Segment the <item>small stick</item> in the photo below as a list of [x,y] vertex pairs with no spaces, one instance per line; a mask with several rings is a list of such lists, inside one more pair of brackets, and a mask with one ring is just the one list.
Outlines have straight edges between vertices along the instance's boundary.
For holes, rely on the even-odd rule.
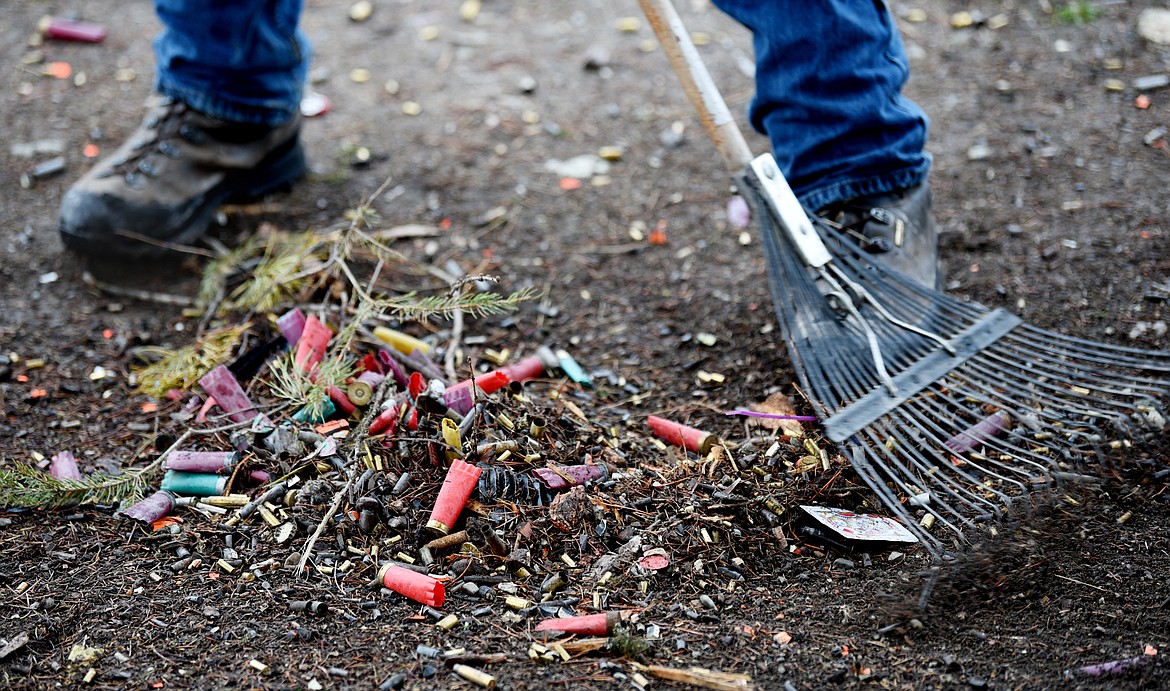
[[330,508],[322,518],[314,532],[310,537],[305,546],[297,567],[297,578],[300,578],[305,568],[313,547],[317,540],[324,531],[329,521],[337,512],[342,502],[348,494],[355,481],[356,476],[350,475],[345,486],[336,491]]

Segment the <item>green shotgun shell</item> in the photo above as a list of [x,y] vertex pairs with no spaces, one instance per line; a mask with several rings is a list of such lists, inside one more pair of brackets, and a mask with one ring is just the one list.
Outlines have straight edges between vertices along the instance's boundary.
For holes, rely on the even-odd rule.
[[178,471],[166,471],[160,489],[182,496],[196,496],[201,497],[217,495],[222,495],[227,485],[228,477],[213,474]]
[[336,405],[330,400],[326,398],[316,410],[310,406],[305,406],[292,415],[293,420],[300,423],[316,425],[321,423],[336,413]]

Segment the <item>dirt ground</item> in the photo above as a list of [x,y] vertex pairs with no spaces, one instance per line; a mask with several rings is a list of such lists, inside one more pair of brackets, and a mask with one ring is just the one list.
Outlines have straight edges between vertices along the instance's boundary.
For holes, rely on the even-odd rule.
[[[1165,444],[1126,451],[1100,484],[1078,488],[1011,530],[934,598],[927,613],[907,610],[928,557],[914,549],[895,559],[814,549],[787,532],[796,553],[745,529],[699,551],[674,542],[674,567],[612,594],[614,605],[640,614],[632,635],[646,650],[602,651],[551,664],[529,659],[531,620],[515,621],[498,601],[453,598],[458,625],[443,631],[414,602],[369,588],[369,564],[347,579],[272,569],[251,580],[215,569],[229,532],[190,512],[178,536],[148,536],[103,508],[8,512],[0,525],[0,647],[27,634],[27,644],[0,655],[0,678],[9,689],[82,684],[105,688],[371,688],[401,675],[407,688],[471,688],[416,646],[506,656],[485,666],[503,688],[637,688],[638,663],[748,674],[758,688],[1167,688],[1170,684],[1170,547]],[[532,287],[543,295],[511,315],[468,322],[476,346],[530,355],[542,343],[566,348],[605,384],[571,398],[598,425],[634,429],[648,413],[664,414],[706,428],[733,442],[754,434],[720,412],[793,391],[794,377],[771,311],[760,242],[743,243],[726,218],[728,179],[645,26],[623,33],[617,21],[639,15],[636,3],[487,0],[473,20],[462,19],[458,3],[377,0],[369,20],[353,22],[348,0],[309,0],[303,25],[315,43],[314,89],[331,99],[332,109],[304,126],[313,174],[291,194],[227,214],[216,235],[229,244],[266,222],[287,231],[330,227],[389,178],[390,187],[375,204],[383,226],[443,226],[441,238],[406,240],[397,247],[418,261],[496,273],[506,291]],[[913,69],[909,92],[932,117],[933,184],[949,294],[1014,311],[1036,325],[1094,340],[1166,348],[1170,161],[1158,128],[1170,125],[1170,89],[1134,90],[1135,78],[1170,73],[1170,50],[1137,35],[1138,15],[1154,2],[1099,2],[1091,22],[1067,22],[1058,2],[989,1],[978,4],[925,0],[895,4]],[[86,473],[140,465],[183,426],[163,412],[145,413],[128,379],[136,346],[186,346],[199,321],[177,304],[95,289],[82,275],[157,295],[193,296],[202,260],[157,266],[89,267],[62,251],[54,221],[62,192],[87,168],[86,143],[110,150],[136,125],[151,85],[154,18],[149,3],[12,0],[5,5],[0,54],[8,68],[1,84],[0,261],[0,463],[7,467],[72,448]],[[680,7],[733,110],[740,115],[752,93],[749,35],[702,0]],[[40,16],[50,13],[81,17],[110,27],[104,43],[28,45]],[[865,497],[850,475],[819,471],[787,480],[786,509],[825,490],[822,500]],[[546,163],[595,153],[605,145],[624,151],[604,176],[567,190]],[[572,537],[560,538],[583,565],[622,543]],[[665,520],[700,484],[684,484],[654,512],[626,514]],[[569,569],[570,590],[587,603],[598,586],[584,567]],[[1119,674],[1095,677],[1074,671],[1087,664],[1140,658]],[[64,173],[29,181],[35,166],[64,155]],[[69,62],[75,76],[61,80],[41,75],[47,61]],[[202,558],[203,566],[173,570],[178,546]],[[315,615],[290,608],[299,599],[329,602],[329,612]],[[641,445],[634,463],[667,465]],[[974,14],[973,26],[951,27],[959,10]],[[643,239],[654,229],[665,231],[665,245]],[[432,279],[400,287],[435,290]],[[93,380],[99,365],[116,376]],[[69,660],[82,647],[100,651]]]

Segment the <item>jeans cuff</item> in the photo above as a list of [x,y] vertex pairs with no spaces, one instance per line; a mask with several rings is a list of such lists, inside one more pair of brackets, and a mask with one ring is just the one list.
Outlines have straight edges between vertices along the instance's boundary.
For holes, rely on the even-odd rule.
[[291,109],[248,107],[240,107],[215,98],[202,91],[187,88],[159,79],[156,83],[156,91],[161,94],[179,100],[195,111],[212,118],[234,123],[260,125],[274,127],[283,124],[296,115],[297,106]]
[[916,166],[884,172],[868,177],[853,179],[833,180],[803,191],[797,197],[805,209],[813,213],[829,205],[860,197],[883,194],[918,186],[927,180],[931,164],[930,155],[924,155],[923,162]]

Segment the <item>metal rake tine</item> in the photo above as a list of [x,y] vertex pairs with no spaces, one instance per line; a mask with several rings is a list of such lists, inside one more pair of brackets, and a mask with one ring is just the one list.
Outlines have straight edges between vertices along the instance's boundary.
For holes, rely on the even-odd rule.
[[[922,459],[916,463],[923,474],[930,477],[932,481],[953,490],[953,485],[946,484],[950,476],[957,476],[970,482],[972,486],[988,489],[982,481],[963,468],[950,463],[945,455],[936,455],[932,458],[924,458],[920,452],[916,452],[911,440],[902,438],[906,448],[900,450],[905,454]],[[1029,489],[1024,483],[1014,478],[1009,478],[986,470],[975,463],[967,461],[966,465],[1009,484],[1016,486],[1022,493]],[[968,487],[961,487],[966,493],[975,498],[975,503],[967,502],[974,508],[975,504],[987,504],[998,517],[1000,512],[993,502],[981,497]],[[918,420],[913,421],[902,415],[904,419],[899,427],[889,431],[899,437],[904,436],[900,428],[912,427],[920,424]],[[944,442],[935,434],[927,431],[919,426],[919,430],[933,439],[936,449],[944,448]],[[1009,502],[1009,495],[1001,490],[990,490],[1005,502]]]
[[[1024,323],[1016,331],[1013,335],[1017,339],[1030,341],[1040,345],[1046,345],[1057,341],[1066,351],[1080,353],[1087,357],[1101,358],[1123,366],[1127,365],[1139,370],[1147,371],[1151,370],[1170,374],[1170,351],[1162,350],[1158,351],[1098,342],[1055,332]],[[1155,359],[1161,363],[1155,367]]]
[[[1131,360],[1106,357],[1107,350],[1095,355],[1074,351],[1055,350],[1052,346],[1039,344],[1032,340],[1024,340],[1010,334],[1001,345],[992,352],[1007,361],[1007,353],[1025,357],[1032,368],[1042,368],[1056,378],[1070,379],[1069,370],[1076,372],[1077,376],[1089,378],[1103,378],[1108,381],[1115,381],[1122,385],[1140,386],[1152,389],[1165,395],[1170,380],[1147,375],[1148,369],[1138,369]],[[1122,371],[1135,372],[1128,375]],[[1138,376],[1137,372],[1143,372],[1143,376]]]
[[[1066,405],[1085,414],[1093,414],[1093,409],[1089,404],[1111,407],[1122,406],[1122,402],[1090,393],[1080,393],[1070,387],[1081,385],[1079,381],[1044,370],[1027,372],[1031,377],[1012,367],[1012,363],[1005,358],[987,351],[970,359],[966,365],[959,369],[957,376],[979,374],[985,383],[997,382],[1001,389],[1013,388],[1029,392],[1039,401],[1043,401],[1055,406]],[[1127,392],[1113,392],[1118,395],[1129,396]]]
[[[949,528],[958,533],[963,532],[939,512],[941,507],[963,524],[973,527],[978,519],[998,515],[999,509],[991,502],[977,495],[968,488],[958,484],[951,484],[943,472],[931,472],[944,466],[916,451],[914,440],[903,438],[904,432],[895,426],[883,425],[887,440],[896,439],[900,442],[898,449],[910,462],[913,468],[905,465],[898,455],[887,449],[884,468],[895,467],[907,478],[913,478],[917,486],[899,483],[907,493],[925,492],[932,495],[930,505],[922,507],[932,513]],[[966,513],[950,503],[936,500],[941,496],[949,496],[970,509]],[[880,439],[881,435],[875,434],[874,439]]]
[[[1007,443],[1006,439],[1021,438],[1011,430],[1006,430],[1001,438],[993,436],[980,441],[982,444],[996,446],[1003,452],[1045,474],[1049,474],[1052,469],[1052,463],[1043,456],[1021,446]],[[947,431],[935,422],[933,426],[934,438],[942,447],[947,448],[951,455],[963,457],[946,445],[951,438],[944,440],[939,436]],[[946,418],[947,410],[936,400],[928,401],[922,400],[920,405],[932,407],[935,415],[940,418]],[[974,424],[982,418],[981,411],[966,409]],[[946,397],[940,390],[939,395],[953,407],[959,407],[961,403],[950,397]],[[926,415],[923,420],[934,420],[933,416]],[[1020,472],[1027,477],[1031,475]]]
[[879,473],[868,460],[869,447],[854,443],[844,445],[852,467],[891,512],[900,518],[904,525],[917,535],[929,552],[936,556],[942,555],[942,542],[935,536],[921,527],[910,512],[905,508],[894,493],[885,484]]

